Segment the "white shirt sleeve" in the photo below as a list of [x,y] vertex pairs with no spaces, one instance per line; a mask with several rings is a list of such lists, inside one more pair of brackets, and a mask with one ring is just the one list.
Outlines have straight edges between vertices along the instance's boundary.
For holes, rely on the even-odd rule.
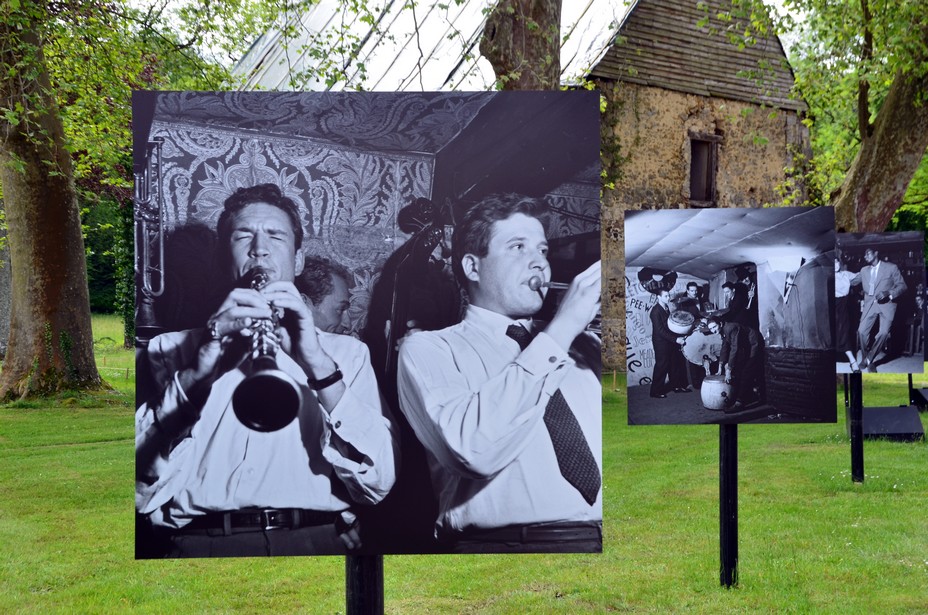
[[467,356],[454,350],[450,344],[439,336],[428,333],[415,334],[404,342],[399,352],[398,387],[401,407],[418,437],[439,462],[457,473],[470,478],[491,478],[519,456],[529,440],[528,434],[542,421],[546,404],[573,362],[554,340],[542,332],[510,363],[499,373],[481,382],[472,382],[468,375]]

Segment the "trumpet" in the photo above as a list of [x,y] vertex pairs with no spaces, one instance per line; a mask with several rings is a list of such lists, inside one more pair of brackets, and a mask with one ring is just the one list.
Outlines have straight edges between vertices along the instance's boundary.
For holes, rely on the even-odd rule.
[[534,291],[537,291],[541,288],[545,288],[561,290],[565,290],[569,287],[569,283],[552,282],[554,281],[542,282],[540,276],[534,276],[529,279],[528,284],[529,288]]
[[[553,290],[567,290],[571,284],[567,283],[548,281],[550,282],[543,282],[541,277],[537,276],[532,276],[528,281],[528,285],[531,290],[540,292],[540,288],[547,288]],[[594,333],[600,337],[602,334],[602,313],[600,308],[591,322],[587,324],[585,330]]]
[[[249,375],[237,385],[232,398],[233,410],[240,423],[253,430],[263,432],[277,431],[292,422],[302,405],[302,394],[299,384],[288,374],[278,368],[275,357],[278,346],[274,334],[280,319],[275,312],[270,319],[261,319],[253,325],[252,343]],[[270,281],[267,271],[259,266],[248,272],[245,281],[249,287],[260,291]]]

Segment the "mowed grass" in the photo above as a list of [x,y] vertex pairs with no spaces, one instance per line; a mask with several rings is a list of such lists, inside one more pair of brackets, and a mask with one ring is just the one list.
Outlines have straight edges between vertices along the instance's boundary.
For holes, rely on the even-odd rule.
[[[384,561],[385,601],[387,613],[562,613],[626,611],[638,613],[924,613],[928,608],[928,449],[924,443],[865,442],[865,484],[852,484],[842,399],[836,425],[739,426],[739,586],[728,591],[719,586],[718,498],[718,427],[627,427],[624,393],[613,390],[613,376],[604,377],[605,546],[602,555],[452,556],[387,556]],[[115,339],[113,348],[97,342],[98,365],[115,390],[90,394],[66,394],[48,402],[0,407],[0,613],[345,612],[344,557],[175,561],[134,561],[132,394],[134,351],[120,349],[121,327],[115,318],[95,319],[95,337]],[[906,376],[864,375],[865,404],[871,407],[906,403]],[[916,386],[928,386],[926,376],[916,375]]]

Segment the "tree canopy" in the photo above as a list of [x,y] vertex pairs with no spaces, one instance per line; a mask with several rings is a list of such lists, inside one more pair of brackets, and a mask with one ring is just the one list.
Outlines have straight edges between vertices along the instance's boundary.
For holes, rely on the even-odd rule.
[[[129,0],[7,0],[0,8],[0,171],[12,264],[13,291],[10,344],[0,379],[0,397],[39,394],[100,384],[93,362],[86,266],[78,206],[94,207],[103,202],[121,207],[120,225],[106,219],[99,228],[114,227],[116,266],[124,318],[131,325],[133,303],[131,241],[131,161],[127,146],[131,142],[130,91],[139,88],[195,89],[229,87],[229,70],[208,54],[241,53],[251,39],[266,28],[267,3],[243,0],[215,3],[155,1],[144,7]],[[231,17],[238,16],[239,30],[226,29]]]
[[928,22],[928,1],[897,2],[893,0],[786,0],[784,6],[801,18],[782,21],[780,26],[797,37],[790,54],[799,93],[809,105],[813,153],[812,172],[809,177],[814,202],[836,204],[839,225],[850,231],[883,231],[899,207],[923,212],[928,204]]

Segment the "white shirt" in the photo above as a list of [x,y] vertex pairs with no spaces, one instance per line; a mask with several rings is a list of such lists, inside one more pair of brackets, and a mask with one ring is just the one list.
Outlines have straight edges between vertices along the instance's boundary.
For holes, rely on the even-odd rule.
[[877,281],[880,262],[878,259],[877,262],[873,265],[871,269],[870,282],[870,287],[868,290],[867,294],[871,295],[875,295],[876,281]]
[[463,322],[443,330],[413,334],[400,346],[398,381],[400,406],[427,452],[433,485],[439,500],[439,527],[453,531],[555,521],[602,521],[601,491],[592,507],[561,475],[543,417],[548,400],[559,388],[576,416],[601,471],[602,461],[601,382],[590,369],[581,369],[545,332],[539,333],[524,351],[505,334],[511,318],[470,305]]
[[[353,502],[379,503],[395,482],[397,459],[393,425],[384,412],[366,346],[352,337],[318,332],[320,343],[341,369],[347,389],[330,414],[320,407],[315,392],[306,386],[307,376],[290,357],[279,351],[277,365],[300,383],[304,400],[297,419],[279,431],[264,433],[251,430],[238,421],[231,406],[232,393],[245,374],[236,367],[216,380],[198,418],[177,380],[177,371],[193,363],[203,332],[196,330],[163,334],[150,341],[148,353],[154,380],[166,386],[161,397],[141,405],[136,414],[137,483],[135,505],[157,525],[182,528],[195,516],[212,511],[236,510],[249,507],[309,509],[323,511],[343,511]],[[165,431],[171,432],[173,439],[165,437]]]
[[838,298],[848,296],[852,284],[852,280],[856,274],[846,270],[840,270],[835,272],[835,296]]

